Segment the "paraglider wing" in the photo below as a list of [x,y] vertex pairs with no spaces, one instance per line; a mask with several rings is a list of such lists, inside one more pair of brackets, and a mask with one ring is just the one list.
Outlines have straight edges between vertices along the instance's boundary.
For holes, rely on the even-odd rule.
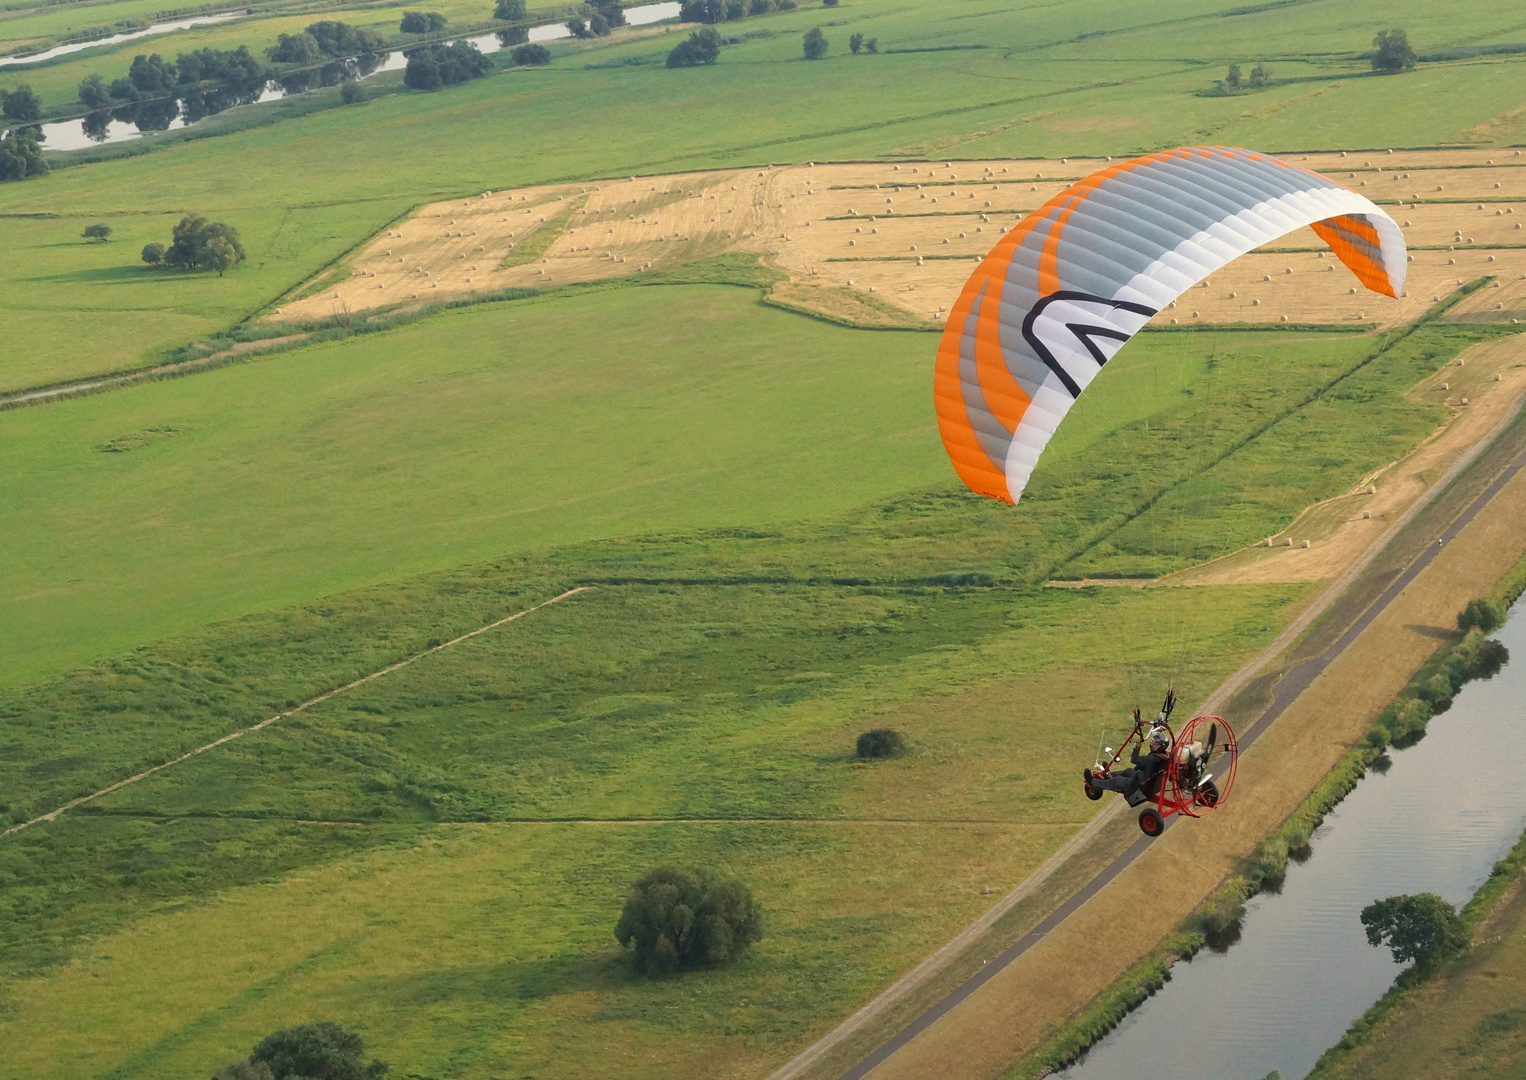
[[1181,148],[1115,164],[1068,188],[1026,218],[997,244],[968,281],[948,320],[939,349],[934,394],[942,439],[960,477],[974,492],[1017,503],[1040,455],[1071,406],[1111,357],[1156,314],[1184,291],[1230,261],[1296,229],[1310,225],[1367,288],[1392,298],[1402,294],[1406,260],[1404,238],[1395,222],[1367,198],[1319,174],[1265,155],[1230,147]]

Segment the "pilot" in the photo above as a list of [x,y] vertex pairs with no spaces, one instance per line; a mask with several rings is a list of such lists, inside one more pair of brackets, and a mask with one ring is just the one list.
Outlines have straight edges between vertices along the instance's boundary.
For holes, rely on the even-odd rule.
[[[1095,790],[1110,790],[1128,796],[1137,790],[1147,789],[1149,784],[1164,771],[1167,765],[1171,738],[1167,730],[1161,727],[1154,727],[1141,745],[1136,745],[1131,752],[1130,759],[1134,767],[1119,770],[1106,777],[1097,776],[1091,768],[1083,771],[1084,782]],[[1148,744],[1148,751],[1144,751],[1144,744]]]

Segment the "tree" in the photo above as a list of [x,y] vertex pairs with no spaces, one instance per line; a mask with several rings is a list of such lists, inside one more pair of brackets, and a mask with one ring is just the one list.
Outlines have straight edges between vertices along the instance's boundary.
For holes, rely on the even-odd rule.
[[129,81],[140,96],[156,96],[168,92],[175,85],[178,74],[174,65],[166,62],[157,54],[146,56],[139,54],[134,58],[129,71]]
[[681,22],[696,22],[712,24],[725,20],[726,15],[724,0],[684,0],[680,8],[679,18]]
[[713,64],[719,56],[723,40],[719,32],[711,26],[705,26],[675,47],[667,58],[666,65],[670,68]]
[[340,21],[324,20],[307,26],[305,33],[315,40],[321,52],[325,55],[335,57],[346,57],[377,52],[383,50],[383,38],[373,30],[356,27]]
[[527,0],[497,0],[494,12],[494,19],[509,21],[517,21],[526,19],[528,14],[527,9]]
[[804,56],[808,60],[818,60],[824,58],[827,54],[829,46],[824,34],[820,28],[813,28],[805,34],[803,41]]
[[428,24],[428,31],[432,33],[440,32],[444,30],[447,24],[447,20],[445,16],[437,13],[428,13],[426,17]]
[[0,111],[6,119],[16,124],[27,124],[34,123],[40,119],[42,113],[40,100],[28,84],[21,84],[16,90],[9,92],[0,91]]
[[347,79],[341,84],[340,91],[341,100],[346,105],[352,105],[362,103],[369,99],[365,85],[357,79]]
[[1363,909],[1360,917],[1372,946],[1388,945],[1397,963],[1413,961],[1424,963],[1437,959],[1466,945],[1468,940],[1465,927],[1453,907],[1438,895],[1431,893],[1413,895],[1398,895],[1374,902]]
[[[198,213],[185,216],[173,229],[171,246],[163,252],[164,264],[187,270],[214,268],[220,273],[245,258],[245,252],[236,229],[223,223],[209,221]],[[224,250],[220,244],[214,251],[213,240],[221,240],[232,253],[231,261],[224,264]]]
[[1231,64],[1223,83],[1226,88],[1231,91],[1236,91],[1241,88],[1243,81],[1242,70],[1238,64]]
[[109,107],[111,103],[111,96],[100,75],[96,74],[90,74],[79,85],[78,94],[79,100],[88,108],[95,110]]
[[822,0],[824,7],[832,8],[838,6],[838,0]]
[[151,242],[143,247],[141,254],[141,259],[144,263],[155,266],[160,265],[164,262],[166,248],[164,244],[157,242]]
[[1249,87],[1253,89],[1263,89],[1270,83],[1271,70],[1259,62],[1251,71],[1248,82]]
[[596,0],[591,5],[597,15],[602,17],[610,29],[628,24],[619,0]]
[[869,37],[864,43],[865,52],[872,55],[878,54],[878,48],[877,37]]
[[1458,628],[1465,632],[1475,627],[1488,634],[1498,628],[1504,620],[1503,615],[1499,608],[1489,600],[1480,598],[1470,601],[1458,617]]
[[428,32],[428,20],[426,14],[419,12],[405,12],[399,23],[399,32],[406,34],[422,34]]
[[364,1042],[360,1035],[345,1030],[333,1022],[321,1021],[275,1032],[257,1044],[249,1058],[250,1065],[265,1064],[274,1080],[373,1080],[384,1075],[390,1067],[385,1063],[374,1060],[369,1064],[363,1063]]
[[595,36],[605,36],[611,33],[612,26],[607,19],[596,10],[590,17],[588,25],[590,33]]
[[85,227],[81,235],[92,243],[105,242],[114,231],[110,225],[103,223],[94,223]]
[[863,46],[865,36],[861,33],[855,33],[850,36],[849,45],[851,53],[855,55],[859,54]]
[[585,20],[580,17],[573,17],[567,21],[566,26],[569,32],[573,37],[580,38],[585,38],[593,36]]
[[543,45],[531,43],[519,46],[514,50],[512,57],[515,65],[524,66],[533,66],[550,64],[552,57],[550,51]]
[[213,1074],[212,1080],[275,1080],[268,1065],[263,1062],[253,1062],[246,1059],[226,1065]]
[[1396,73],[1412,69],[1416,62],[1416,54],[1409,44],[1406,32],[1400,29],[1379,32],[1373,40],[1374,52],[1371,62],[1372,70],[1387,73]]
[[277,44],[266,48],[266,53],[271,62],[298,65],[310,65],[318,61],[323,54],[318,41],[307,32],[292,35],[279,34]]
[[670,867],[651,870],[632,887],[614,932],[622,947],[630,949],[636,970],[654,976],[733,960],[763,936],[762,912],[746,887],[734,879],[722,879],[701,870],[690,875]]
[[46,175],[51,170],[43,157],[38,130],[34,128],[19,128],[0,138],[0,181],[20,180],[32,177]]
[[427,45],[409,52],[404,77],[405,85],[413,89],[430,91],[472,80],[487,74],[491,69],[491,62],[473,45],[463,40],[448,45],[438,44]]

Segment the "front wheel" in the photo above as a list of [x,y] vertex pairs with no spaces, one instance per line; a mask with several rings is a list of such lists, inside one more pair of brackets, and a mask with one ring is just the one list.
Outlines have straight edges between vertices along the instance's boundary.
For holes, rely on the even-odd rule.
[[1084,791],[1087,798],[1092,801],[1099,800],[1104,792],[1100,789],[1095,787],[1088,781],[1084,781]]
[[1139,814],[1139,824],[1142,831],[1149,837],[1157,837],[1164,831],[1165,823],[1158,811],[1152,808],[1147,808]]

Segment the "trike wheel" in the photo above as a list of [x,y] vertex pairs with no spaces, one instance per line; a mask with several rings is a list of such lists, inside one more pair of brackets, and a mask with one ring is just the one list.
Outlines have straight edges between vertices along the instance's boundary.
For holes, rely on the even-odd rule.
[[1101,798],[1103,791],[1095,786],[1089,781],[1084,781],[1084,791],[1087,798],[1093,802]]
[[1149,837],[1159,836],[1164,830],[1165,826],[1164,820],[1157,810],[1151,808],[1147,808],[1139,814],[1139,824],[1142,831]]
[[1198,788],[1195,799],[1198,804],[1210,809],[1214,808],[1220,800],[1220,794],[1218,788],[1212,781],[1207,781]]

